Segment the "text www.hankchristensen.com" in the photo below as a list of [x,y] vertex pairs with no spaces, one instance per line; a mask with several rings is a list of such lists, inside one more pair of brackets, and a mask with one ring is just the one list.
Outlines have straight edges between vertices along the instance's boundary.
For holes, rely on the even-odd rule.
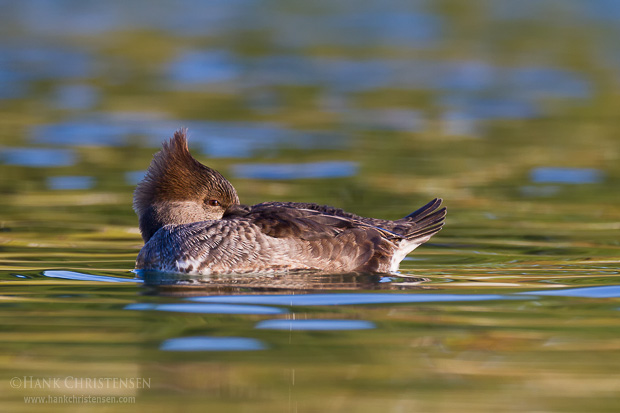
[[45,396],[24,396],[24,403],[29,404],[130,404],[135,403],[136,398],[132,396],[101,396],[79,395],[49,395]]

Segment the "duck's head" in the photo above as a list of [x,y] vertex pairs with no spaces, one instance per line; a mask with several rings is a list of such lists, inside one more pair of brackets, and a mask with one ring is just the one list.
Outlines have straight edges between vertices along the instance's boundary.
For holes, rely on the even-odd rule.
[[161,151],[155,154],[144,179],[139,183],[134,192],[133,207],[139,218],[140,231],[145,242],[162,226],[170,224],[184,224],[208,220],[221,219],[228,206],[239,204],[239,198],[232,184],[217,171],[205,166],[192,157],[188,150],[186,130],[179,130],[169,141],[164,143]]

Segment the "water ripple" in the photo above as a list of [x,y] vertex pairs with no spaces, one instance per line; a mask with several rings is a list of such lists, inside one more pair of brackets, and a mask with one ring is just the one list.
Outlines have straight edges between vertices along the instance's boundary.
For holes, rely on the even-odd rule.
[[262,342],[256,339],[240,337],[218,337],[199,336],[195,337],[188,337],[174,338],[166,340],[160,345],[160,350],[167,351],[246,351],[263,350],[268,347]]
[[136,303],[125,306],[124,309],[129,310],[154,311],[179,312],[192,313],[215,314],[244,314],[265,315],[280,314],[288,312],[283,309],[271,307],[248,305],[218,304],[182,303],[160,304],[140,303]]
[[299,164],[238,164],[232,166],[232,172],[235,177],[242,178],[274,180],[301,179],[338,178],[353,176],[357,174],[358,166],[357,162],[343,161],[325,161],[318,162]]
[[255,328],[260,329],[296,331],[334,331],[357,330],[372,329],[377,328],[375,324],[369,321],[361,320],[346,320],[324,319],[287,320],[279,319],[273,320],[265,320],[258,323]]
[[504,295],[482,294],[409,294],[405,293],[393,294],[362,294],[333,293],[335,294],[278,295],[225,296],[206,296],[189,298],[190,301],[220,303],[259,304],[293,306],[310,306],[343,305],[382,304],[395,303],[453,302],[522,299],[518,297],[512,297]]
[[71,271],[61,270],[47,270],[42,272],[45,277],[87,281],[110,282],[121,282],[138,283],[142,283],[143,280],[127,278],[108,276],[102,276],[90,274],[80,273]]
[[616,298],[620,297],[620,286],[594,286],[596,287],[573,288],[571,289],[534,291],[518,293],[517,294],[537,295],[544,296],[578,297],[597,298]]

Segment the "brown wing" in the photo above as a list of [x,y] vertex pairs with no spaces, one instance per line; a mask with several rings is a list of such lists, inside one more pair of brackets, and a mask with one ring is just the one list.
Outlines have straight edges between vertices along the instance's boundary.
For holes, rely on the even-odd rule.
[[[267,234],[275,237],[294,236],[306,239],[314,239],[337,234],[344,230],[354,228],[373,228],[388,238],[401,238],[400,235],[371,223],[371,221],[383,222],[385,221],[369,219],[346,213],[345,211],[326,206],[321,206],[314,204],[303,204],[289,203],[296,206],[288,206],[287,204],[263,203],[251,207],[240,205],[233,205],[225,213],[223,219],[238,218],[245,218],[252,219]],[[299,207],[305,205],[313,205],[320,208],[313,209]],[[343,213],[342,214],[330,213],[332,209]]]
[[363,223],[342,217],[326,215],[317,211],[279,206],[259,205],[252,207],[237,206],[229,209],[222,220],[202,222],[179,226],[167,226],[157,232],[139,254],[137,268],[209,274],[258,272],[283,270],[310,269],[339,272],[355,271],[384,272],[389,271],[389,261],[395,245],[383,235],[390,233]]
[[268,237],[277,239],[286,245],[301,244],[303,250],[299,258],[306,264],[325,271],[387,271],[387,267],[395,246],[394,242],[403,239],[399,235],[356,219],[334,214],[326,214],[323,210],[298,208],[306,204],[291,204],[295,207],[284,204],[264,203],[251,207],[235,206],[228,210],[223,219],[247,219]]
[[[439,227],[435,232],[439,230],[443,224],[443,220],[446,214],[446,208],[439,209],[442,202],[441,198],[436,198],[414,212],[403,218],[394,221],[363,217],[356,215],[335,207],[310,203],[280,202],[268,202],[256,205],[251,208],[266,207],[283,207],[297,209],[313,210],[325,215],[347,218],[359,223],[362,223],[379,228],[405,238],[410,238],[412,234],[423,228],[428,227],[431,220]],[[425,219],[432,215],[432,220]]]

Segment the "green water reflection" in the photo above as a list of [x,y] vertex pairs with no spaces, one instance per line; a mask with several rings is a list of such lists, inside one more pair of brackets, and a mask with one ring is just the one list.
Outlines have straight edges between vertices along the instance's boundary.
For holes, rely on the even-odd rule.
[[[490,412],[504,411],[613,412],[620,410],[620,236],[620,157],[618,24],[620,7],[610,1],[395,1],[290,3],[281,1],[179,2],[38,2],[30,0],[2,6],[0,29],[0,395],[3,411],[124,411],[339,412],[343,411]],[[246,204],[272,200],[326,203],[366,216],[400,218],[438,195],[450,209],[444,229],[402,263],[400,275],[314,274],[196,279],[131,273],[142,242],[131,206],[133,189],[161,142],[181,126],[189,127],[190,145],[197,158],[226,174]],[[134,397],[134,403],[104,404],[53,397]],[[96,378],[111,378],[104,386],[89,386]],[[35,407],[23,397],[43,397]]]

